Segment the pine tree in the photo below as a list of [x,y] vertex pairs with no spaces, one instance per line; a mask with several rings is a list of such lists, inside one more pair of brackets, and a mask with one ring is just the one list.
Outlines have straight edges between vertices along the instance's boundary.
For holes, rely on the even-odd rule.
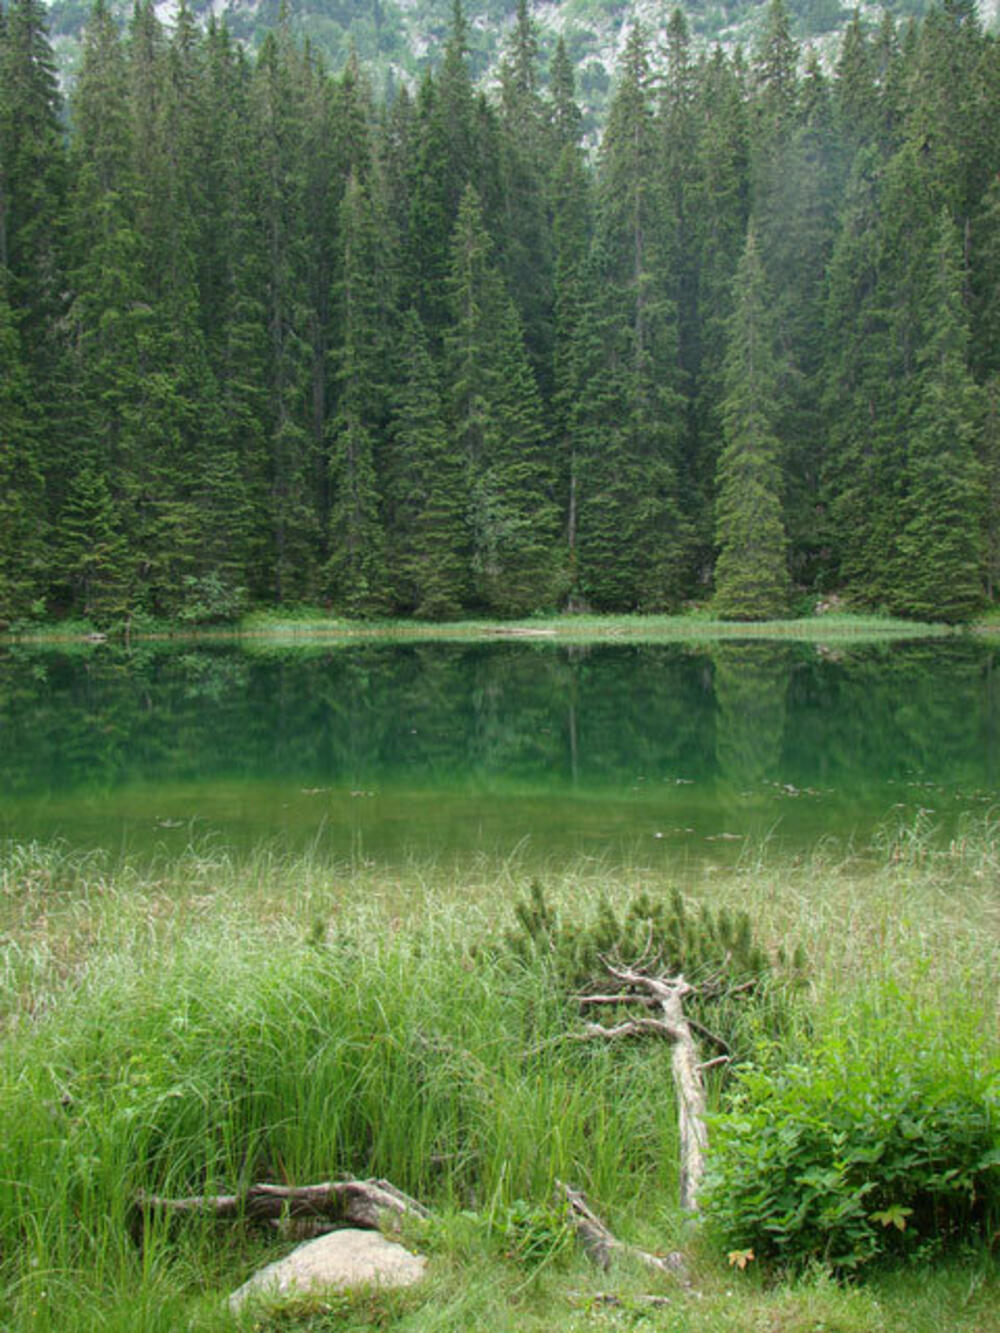
[[134,529],[133,467],[143,448],[141,348],[151,310],[143,284],[141,243],[136,226],[136,198],[126,66],[117,27],[104,1],[97,0],[85,32],[83,57],[73,102],[75,133],[72,148],[73,184],[70,202],[70,254],[74,295],[70,313],[76,377],[80,399],[77,424],[78,438],[57,517],[57,565],[74,598],[73,607],[107,619],[124,612],[135,601],[142,555],[128,540]]
[[263,192],[251,108],[251,73],[241,50],[232,42],[225,28],[211,25],[207,37],[206,68],[203,205],[198,251],[202,261],[199,288],[203,336],[218,395],[218,410],[222,431],[208,464],[210,478],[202,504],[208,530],[222,539],[212,556],[227,584],[259,598],[270,595],[266,447],[267,422],[268,340],[265,319],[265,232],[259,216]]
[[983,526],[982,542],[983,556],[983,586],[986,599],[991,603],[995,603],[1000,586],[1000,374],[993,374],[983,387],[984,410],[980,449]]
[[515,24],[508,51],[501,65],[500,127],[502,203],[500,231],[495,237],[507,286],[522,319],[526,344],[539,386],[547,393],[551,385],[552,329],[552,241],[545,186],[548,142],[544,109],[537,85],[538,40],[524,0],[518,0]]
[[817,392],[822,376],[825,349],[824,322],[827,271],[836,229],[836,209],[841,193],[840,172],[829,87],[814,55],[810,56],[797,99],[798,120],[773,147],[766,190],[755,213],[759,246],[774,298],[773,319],[784,366],[784,411],[776,427],[784,445],[785,519],[791,567],[796,581],[812,587],[822,576],[827,535],[818,509],[826,427]]
[[549,87],[551,102],[551,129],[556,157],[567,145],[578,145],[582,136],[583,115],[577,102],[573,67],[568,55],[562,33],[557,40],[556,48],[552,61]]
[[352,172],[341,206],[338,231],[340,255],[336,286],[338,341],[335,353],[337,406],[331,425],[331,483],[330,552],[325,573],[327,590],[335,606],[351,614],[370,614],[386,605],[387,577],[384,560],[384,543],[375,473],[375,455],[380,399],[386,390],[378,381],[379,336],[375,291],[375,240],[371,205],[364,188]]
[[464,188],[478,177],[482,146],[478,140],[475,98],[467,66],[467,31],[460,0],[454,0],[452,28],[438,79],[425,78],[418,99],[418,152],[411,207],[408,265],[412,273],[412,293],[423,322],[433,340],[437,341],[449,317],[446,289],[451,238]]
[[42,593],[45,546],[44,497],[37,412],[31,397],[28,377],[22,362],[20,344],[7,293],[8,282],[5,268],[0,267],[0,626],[6,627],[11,621],[32,613]]
[[140,560],[141,595],[145,606],[159,614],[200,614],[205,604],[204,588],[221,589],[229,562],[218,520],[233,497],[237,481],[223,460],[223,430],[200,317],[198,285],[198,222],[202,210],[197,162],[199,144],[201,79],[199,46],[187,10],[182,8],[174,41],[169,44],[148,0],[135,11],[130,31],[129,71],[135,222],[143,294],[148,313],[137,327],[140,366],[131,407],[139,422],[135,447],[128,459],[128,537]]
[[900,580],[891,592],[890,607],[899,614],[954,623],[969,620],[982,603],[981,570],[982,480],[973,445],[979,419],[978,395],[966,365],[968,330],[962,299],[962,280],[954,225],[948,211],[942,211],[932,252],[927,297],[929,337],[919,356],[920,374],[919,398],[906,444],[906,490],[899,541]]
[[671,237],[665,234],[645,39],[638,25],[630,35],[602,149],[594,252],[588,280],[592,294],[579,341],[586,389],[572,423],[579,441],[577,546],[581,595],[598,609],[662,609],[678,603],[682,590],[689,536],[678,497],[678,462],[684,423],[683,402],[678,392],[676,311],[666,291]]
[[877,147],[859,152],[847,190],[839,232],[830,263],[825,318],[826,335],[825,388],[821,398],[828,434],[821,495],[824,508],[830,516],[831,547],[825,555],[831,586],[845,585],[864,598],[872,597],[886,553],[881,512],[884,500],[892,507],[894,491],[883,497],[877,480],[886,470],[885,461],[891,454],[892,415],[890,393],[888,314],[880,288],[880,253],[879,226],[882,215],[883,176]]
[[[20,367],[10,386],[13,399],[30,402],[31,460],[22,454],[23,480],[35,511],[30,521],[32,531],[58,503],[64,486],[73,432],[70,422],[71,386],[65,334],[68,281],[66,271],[66,206],[68,178],[62,102],[46,26],[46,9],[38,0],[15,0],[0,21],[0,269],[3,273],[5,321],[9,321],[7,354]],[[16,579],[23,591],[30,582],[35,601],[45,593],[45,553],[30,539],[25,552],[24,573]],[[33,487],[39,474],[45,480],[45,494],[36,494]],[[20,449],[28,449],[28,437],[22,436]],[[24,428],[11,424],[12,437]]]
[[747,620],[775,618],[787,612],[790,595],[782,505],[781,445],[774,432],[778,403],[778,381],[769,316],[771,300],[754,230],[751,226],[734,285],[734,304],[725,369],[725,397],[722,408],[724,443],[719,460],[717,515],[718,559],[716,565],[714,610],[724,619]]
[[255,67],[251,95],[251,117],[254,130],[253,159],[258,172],[259,196],[256,213],[262,243],[261,289],[265,294],[263,317],[267,334],[265,443],[267,456],[271,586],[275,601],[296,601],[316,594],[320,551],[320,508],[316,482],[320,467],[311,430],[310,395],[312,364],[306,282],[305,238],[302,224],[304,176],[302,111],[299,70],[286,31],[265,38]]
[[552,234],[555,254],[553,380],[552,413],[559,491],[565,516],[571,590],[577,585],[578,446],[576,414],[586,386],[586,314],[590,294],[588,290],[588,258],[592,226],[591,188],[582,152],[576,141],[563,145],[552,178]]
[[749,132],[746,105],[738,72],[718,47],[701,71],[696,112],[698,118],[696,192],[693,207],[698,248],[699,373],[694,387],[694,442],[687,469],[686,484],[695,533],[695,562],[700,583],[708,580],[714,559],[715,535],[714,498],[719,445],[722,437],[720,406],[724,395],[723,372],[733,280],[745,242],[749,210]]
[[424,619],[439,620],[457,616],[468,604],[470,595],[470,555],[466,522],[467,464],[458,453],[446,425],[438,378],[418,316],[412,309],[404,317],[397,373],[398,385],[391,424],[392,444],[386,490],[388,563],[396,608]]
[[13,0],[4,21],[0,43],[0,267],[7,268],[7,299],[18,320],[19,335],[29,375],[38,383],[51,376],[58,358],[53,333],[64,310],[64,237],[67,170],[64,134],[61,123],[62,105],[54,58],[48,38],[45,6],[38,0]]
[[452,423],[457,447],[466,460],[473,571],[477,595],[483,606],[499,614],[520,614],[553,604],[562,591],[553,472],[537,388],[525,351],[520,322],[493,259],[477,193],[470,185],[464,194],[455,228],[448,292],[453,317],[446,339]]

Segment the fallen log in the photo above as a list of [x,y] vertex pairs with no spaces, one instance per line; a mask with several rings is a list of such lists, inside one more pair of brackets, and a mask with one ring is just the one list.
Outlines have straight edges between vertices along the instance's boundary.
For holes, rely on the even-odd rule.
[[397,1229],[404,1217],[428,1218],[430,1214],[426,1208],[385,1180],[347,1179],[304,1186],[287,1186],[259,1182],[236,1194],[194,1196],[171,1198],[140,1192],[136,1199],[137,1206],[144,1211],[178,1214],[210,1214],[221,1219],[240,1217],[272,1221],[318,1218],[368,1229]]
[[650,1294],[636,1294],[625,1297],[609,1292],[599,1292],[591,1294],[570,1291],[571,1298],[588,1309],[600,1307],[606,1307],[630,1311],[643,1308],[664,1308],[672,1305],[675,1298]]
[[652,998],[660,1008],[662,1017],[658,1020],[636,1020],[631,1024],[618,1026],[636,1029],[627,1035],[637,1035],[640,1030],[655,1030],[657,1034],[669,1036],[673,1043],[671,1066],[678,1109],[678,1123],[680,1143],[680,1174],[679,1201],[683,1210],[693,1213],[697,1211],[699,1189],[703,1174],[707,1149],[706,1104],[701,1061],[689,1022],[684,1014],[683,1001],[695,989],[681,976],[666,978],[651,976],[629,968],[619,968],[607,963],[608,970],[612,977],[644,998]]
[[587,1254],[595,1264],[605,1269],[609,1268],[613,1254],[629,1256],[650,1267],[686,1282],[686,1264],[683,1255],[677,1252],[661,1256],[627,1244],[616,1237],[590,1207],[582,1193],[564,1182],[557,1180],[556,1187],[568,1206],[570,1220]]

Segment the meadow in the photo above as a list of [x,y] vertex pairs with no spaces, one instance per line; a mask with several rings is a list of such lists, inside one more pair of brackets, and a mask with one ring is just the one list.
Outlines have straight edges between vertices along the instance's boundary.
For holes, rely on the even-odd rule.
[[[676,1125],[667,1044],[579,1043],[568,1039],[581,1015],[544,939],[518,943],[515,905],[531,898],[531,879],[516,857],[457,867],[417,861],[390,869],[264,851],[238,860],[206,845],[139,868],[53,846],[4,844],[0,866],[2,1077],[0,1120],[0,1326],[13,1332],[252,1328],[842,1330],[1000,1329],[996,1248],[1000,1195],[999,1138],[1000,827],[981,818],[944,843],[924,825],[897,825],[860,849],[832,841],[791,857],[748,843],[733,867],[676,878],[659,866],[554,863],[535,876],[563,939],[636,902],[665,903],[677,889],[692,911],[746,913],[768,960],[800,947],[803,967],[773,1005],[742,1023],[739,1073],[709,1073],[713,1143],[722,1146],[755,1124],[747,1093],[770,1099],[784,1125],[838,1115],[846,1138],[856,1121],[900,1177],[895,1133],[936,1160],[931,1214],[875,1194],[859,1212],[848,1174],[815,1187],[821,1230],[841,1227],[857,1254],[820,1252],[801,1225],[765,1217],[764,1243],[732,1239],[752,1212],[731,1154],[719,1199],[695,1223],[677,1209]],[[305,1184],[341,1174],[383,1176],[429,1205],[433,1221],[408,1228],[406,1241],[431,1256],[428,1282],[401,1295],[358,1294],[232,1319],[224,1295],[290,1243],[246,1225],[146,1215],[135,1204],[142,1190],[174,1195],[231,1190],[260,1179]],[[553,1193],[556,1179],[572,1181],[625,1242],[687,1256],[687,1285],[623,1261],[603,1273],[581,1254]]]

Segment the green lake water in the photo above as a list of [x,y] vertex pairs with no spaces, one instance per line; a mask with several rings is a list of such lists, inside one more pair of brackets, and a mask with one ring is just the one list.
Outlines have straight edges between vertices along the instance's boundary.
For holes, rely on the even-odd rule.
[[866,847],[874,831],[921,818],[948,836],[964,821],[989,814],[1000,795],[1000,661],[988,643],[960,638],[864,647],[732,641],[693,645],[598,643],[584,646],[537,642],[324,644],[286,649],[256,643],[53,648],[0,647],[0,838],[17,841],[61,839],[72,847],[149,858],[208,843],[239,855],[267,843],[284,852],[312,848],[339,860],[383,864],[430,858],[451,863],[508,855],[543,861],[585,856],[649,864],[734,860],[748,840],[792,850],[828,837]]

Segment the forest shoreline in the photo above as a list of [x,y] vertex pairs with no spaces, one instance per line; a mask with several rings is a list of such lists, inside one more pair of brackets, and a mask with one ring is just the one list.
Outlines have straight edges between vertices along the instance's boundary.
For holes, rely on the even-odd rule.
[[106,629],[76,620],[19,626],[0,633],[0,647],[17,644],[39,646],[65,644],[216,640],[233,642],[256,639],[294,642],[305,639],[363,641],[425,640],[540,641],[651,641],[765,638],[802,641],[906,639],[1000,632],[1000,622],[987,617],[962,626],[860,613],[835,613],[774,620],[738,621],[717,619],[702,613],[674,615],[591,615],[559,613],[512,620],[478,619],[441,621],[350,619],[312,610],[267,610],[252,612],[231,625],[192,625],[179,622],[144,621],[137,625],[119,625]]

